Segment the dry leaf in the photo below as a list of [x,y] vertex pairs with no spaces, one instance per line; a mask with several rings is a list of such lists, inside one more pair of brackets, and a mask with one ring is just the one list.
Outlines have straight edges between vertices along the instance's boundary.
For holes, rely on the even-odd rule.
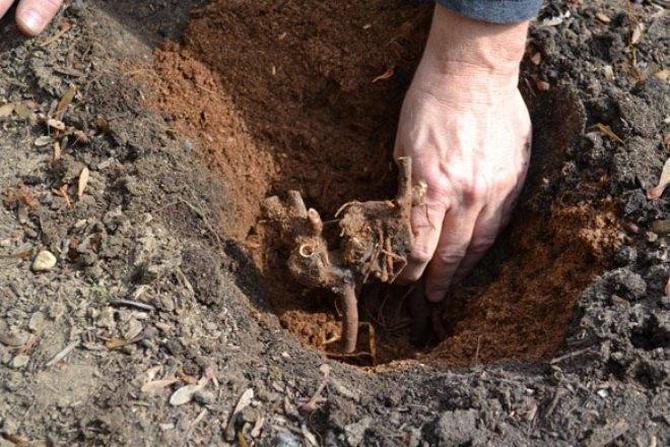
[[663,167],[661,175],[657,185],[649,190],[647,193],[647,198],[650,200],[655,200],[659,199],[670,182],[670,159],[667,159]]
[[670,77],[670,69],[666,68],[655,73],[654,76],[658,79],[664,82],[668,80]]
[[49,118],[46,122],[48,126],[57,130],[64,131],[65,129],[65,125],[62,121],[51,118]]
[[15,106],[13,103],[10,103],[0,106],[0,118],[5,118],[10,116],[14,111]]
[[638,23],[635,27],[632,32],[631,39],[631,45],[636,45],[641,39],[645,30],[645,27],[643,23]]
[[619,143],[623,144],[624,142],[619,136],[614,133],[610,127],[602,123],[598,123],[594,126],[598,131],[612,140]]
[[540,64],[542,59],[542,55],[540,52],[536,52],[530,57],[530,61],[535,65],[539,65]]
[[76,91],[76,86],[73,84],[71,84],[68,89],[58,103],[54,115],[62,119],[63,115],[74,98]]
[[160,392],[169,386],[178,381],[178,379],[174,378],[169,378],[171,379],[153,380],[146,383],[142,386],[141,391],[148,394],[154,394]]
[[387,69],[384,73],[376,77],[372,80],[372,83],[375,83],[379,81],[384,80],[391,78],[394,74],[394,72],[395,72],[393,67]]
[[79,178],[78,183],[77,198],[81,198],[84,193],[86,187],[90,177],[90,172],[88,168],[84,167],[81,172]]
[[603,68],[603,72],[606,79],[611,80],[613,80],[615,76],[614,75],[614,71],[612,66],[610,65],[605,65]]
[[597,13],[596,14],[596,18],[603,23],[607,24],[611,22],[611,20],[605,13],[599,12]]
[[670,297],[670,278],[666,284],[665,289],[665,295],[669,297]]
[[173,406],[178,406],[186,404],[190,402],[193,398],[194,394],[202,389],[202,386],[198,384],[191,384],[182,387],[175,391],[171,396],[169,402]]
[[42,147],[47,145],[51,143],[52,141],[52,137],[50,136],[40,136],[42,137],[38,137],[33,144],[37,147]]
[[250,405],[254,397],[254,392],[252,388],[248,388],[243,392],[238,401],[233,411],[230,416],[224,432],[225,439],[231,442],[235,439],[235,421],[238,414],[248,406]]
[[58,161],[61,157],[61,148],[60,143],[56,141],[53,146],[52,162],[54,162]]
[[108,349],[113,350],[118,349],[127,345],[131,343],[127,340],[114,337],[106,341],[105,345]]

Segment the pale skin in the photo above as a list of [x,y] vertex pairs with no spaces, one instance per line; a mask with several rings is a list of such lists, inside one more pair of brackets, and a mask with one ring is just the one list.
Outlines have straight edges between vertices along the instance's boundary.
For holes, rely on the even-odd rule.
[[[527,109],[518,90],[519,65],[524,52],[528,22],[502,25],[475,21],[454,13],[437,5],[427,46],[403,105],[396,140],[395,157],[410,156],[413,161],[413,179],[424,182],[429,186],[425,200],[412,209],[412,226],[415,237],[414,250],[400,279],[405,282],[424,280],[426,296],[430,301],[442,301],[453,284],[464,277],[481,258],[507,222],[525,179],[530,153],[531,124]],[[34,36],[43,31],[62,5],[62,0],[19,0],[16,13],[17,26],[25,35]],[[5,15],[15,0],[0,0],[0,17]]]
[[[15,16],[17,25],[20,31],[28,36],[35,36],[43,31],[58,11],[62,5],[62,0],[19,0]],[[4,16],[12,5],[15,3],[15,0],[0,0],[0,18]]]

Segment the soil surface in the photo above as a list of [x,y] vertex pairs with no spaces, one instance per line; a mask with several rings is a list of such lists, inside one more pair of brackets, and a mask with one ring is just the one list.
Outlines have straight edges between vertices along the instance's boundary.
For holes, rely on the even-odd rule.
[[0,386],[0,445],[159,444],[220,445],[667,445],[670,441],[670,299],[664,291],[670,274],[668,240],[663,231],[651,232],[653,222],[667,217],[668,197],[649,200],[645,192],[656,184],[670,152],[670,86],[667,73],[670,15],[659,2],[552,2],[532,24],[520,85],[534,120],[531,171],[524,195],[509,228],[475,272],[452,292],[438,312],[443,335],[413,347],[406,288],[372,284],[361,291],[360,320],[370,323],[376,337],[365,335],[361,344],[376,342],[377,359],[353,358],[349,364],[325,358],[325,341],[339,335],[341,318],[333,295],[294,284],[286,269],[286,254],[260,212],[264,198],[297,190],[328,224],[342,204],[354,200],[382,200],[394,197],[397,185],[391,153],[398,112],[426,37],[432,5],[417,1],[311,2],[292,0],[276,4],[246,1],[70,1],[49,30],[37,39],[23,40],[9,19],[0,23]]

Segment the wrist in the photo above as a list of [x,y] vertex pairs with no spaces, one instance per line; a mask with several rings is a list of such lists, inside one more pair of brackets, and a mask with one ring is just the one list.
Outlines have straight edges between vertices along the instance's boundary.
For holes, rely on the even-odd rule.
[[459,97],[466,101],[480,102],[489,100],[497,96],[508,95],[516,91],[519,74],[519,66],[524,53],[528,26],[528,22],[512,24],[497,24],[478,21],[456,14],[437,4],[430,34],[422,60],[415,77],[416,81],[442,94]]

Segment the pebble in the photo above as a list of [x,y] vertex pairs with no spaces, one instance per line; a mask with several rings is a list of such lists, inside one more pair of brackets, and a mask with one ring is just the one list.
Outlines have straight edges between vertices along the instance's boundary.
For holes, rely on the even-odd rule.
[[35,258],[31,267],[34,272],[42,272],[49,271],[55,267],[57,260],[55,256],[50,252],[46,250],[41,250]]
[[28,326],[31,331],[35,332],[39,332],[43,329],[44,325],[45,318],[43,313],[39,312],[35,312],[31,317],[30,321]]
[[22,368],[27,365],[30,360],[30,356],[23,354],[19,354],[12,359],[11,366],[13,368],[18,369]]

